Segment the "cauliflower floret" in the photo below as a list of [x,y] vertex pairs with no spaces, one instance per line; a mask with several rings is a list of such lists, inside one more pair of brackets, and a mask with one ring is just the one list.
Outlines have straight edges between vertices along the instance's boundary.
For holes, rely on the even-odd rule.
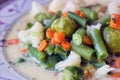
[[111,2],[108,6],[108,13],[111,14],[120,14],[120,2]]
[[58,11],[63,9],[65,5],[66,4],[64,0],[63,1],[59,0],[54,0],[50,3],[49,7],[49,11],[57,12]]
[[69,11],[73,11],[77,8],[75,4],[73,2],[69,1],[65,6],[65,9],[64,7],[63,12]]
[[92,78],[92,80],[111,80],[109,78],[111,77],[107,75],[107,73],[115,69],[113,67],[112,69],[109,65],[105,65],[97,69],[95,73]]
[[27,43],[31,43],[33,47],[37,47],[41,41],[42,39],[43,41],[44,36],[43,31],[43,27],[41,23],[37,22],[36,22],[31,29],[27,30],[20,31],[18,34],[18,37],[22,42]]
[[65,9],[63,8],[66,7],[65,10],[62,11],[66,11],[70,10],[70,12],[72,8],[72,12],[74,8],[78,8],[79,7],[82,2],[83,4],[83,0],[62,0],[64,1],[58,0],[54,0],[50,3],[49,7],[49,11],[57,12],[59,10]]
[[43,5],[41,5],[38,3],[34,1],[32,3],[32,8],[30,12],[31,15],[34,16],[39,13],[42,12],[46,13],[47,11]]
[[70,54],[67,59],[56,64],[55,67],[56,70],[60,71],[64,70],[65,67],[70,66],[75,66],[79,67],[81,62],[81,58],[80,55],[79,55],[76,53],[72,51],[71,50]]

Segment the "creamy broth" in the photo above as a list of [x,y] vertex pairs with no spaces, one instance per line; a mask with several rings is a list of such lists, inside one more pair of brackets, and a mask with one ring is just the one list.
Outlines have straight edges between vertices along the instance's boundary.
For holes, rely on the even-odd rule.
[[[23,57],[21,53],[20,52],[20,45],[8,45],[5,49],[6,56],[9,62],[13,62],[11,64],[13,68],[18,72],[24,76],[31,80],[57,80],[56,72],[52,71],[45,70],[44,68],[41,68],[34,63],[34,61],[31,61],[18,64],[12,64],[17,58]],[[24,29],[26,25],[27,22],[31,22],[32,21],[29,16],[29,14],[27,14],[24,16],[19,20],[17,22],[11,29],[7,34],[6,39],[7,40],[13,38],[17,38],[17,35],[19,31]]]

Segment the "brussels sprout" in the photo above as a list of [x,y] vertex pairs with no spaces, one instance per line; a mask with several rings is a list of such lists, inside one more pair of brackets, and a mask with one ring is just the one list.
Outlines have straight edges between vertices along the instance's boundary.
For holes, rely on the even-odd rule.
[[61,80],[84,80],[83,77],[83,73],[82,69],[79,68],[74,66],[69,66],[65,68],[62,74],[62,76]]
[[109,51],[109,52],[114,53],[120,53],[120,30],[117,30],[110,27],[106,27],[103,32],[103,36]]
[[50,15],[45,13],[40,13],[36,15],[35,18],[36,20],[42,23],[43,23],[44,18],[45,19],[49,19],[50,17]]
[[71,19],[67,17],[63,17],[56,19],[52,24],[52,26],[50,27],[56,31],[60,32],[64,32],[67,37],[70,37],[74,32],[76,28],[76,23]]

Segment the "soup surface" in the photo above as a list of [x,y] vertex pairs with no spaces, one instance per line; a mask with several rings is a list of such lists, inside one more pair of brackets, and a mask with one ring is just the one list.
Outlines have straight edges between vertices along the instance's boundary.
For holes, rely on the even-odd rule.
[[[14,64],[15,60],[20,57],[23,57],[20,52],[20,45],[10,45],[6,47],[5,50],[6,56],[8,60],[11,64],[14,69],[15,67],[15,71],[16,69],[19,73],[28,78],[31,80],[33,79],[34,80],[58,80],[56,79],[57,77],[57,73],[56,73],[53,71],[48,71],[43,68],[41,68],[34,64],[36,64],[36,63],[30,59],[28,62],[18,64]],[[6,39],[16,38],[19,31],[24,29],[26,25],[26,23],[32,21],[29,16],[29,14],[24,15],[20,20],[17,21],[17,22],[11,29],[7,34]]]

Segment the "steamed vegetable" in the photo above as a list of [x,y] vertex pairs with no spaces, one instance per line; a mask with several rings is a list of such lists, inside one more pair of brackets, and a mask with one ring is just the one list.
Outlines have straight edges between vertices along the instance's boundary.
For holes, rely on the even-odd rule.
[[45,53],[46,51],[48,55],[52,55],[54,52],[54,45],[50,44],[49,43],[45,49]]
[[30,52],[31,57],[33,57],[38,61],[41,63],[42,62],[45,60],[46,54],[43,52],[37,50],[36,48],[32,47],[32,45],[29,45],[28,48]]
[[110,21],[110,27],[114,28],[115,29],[119,29],[120,31],[120,14],[114,14],[113,13],[112,18]]
[[38,51],[43,51],[46,47],[48,44],[46,40],[45,40],[41,41],[41,42],[37,48]]
[[74,66],[69,66],[67,67],[66,67],[62,73],[62,79],[60,80],[84,80],[83,77],[83,73],[82,69],[79,68]]
[[85,45],[81,44],[80,46],[76,46],[75,44],[71,43],[71,50],[75,51],[75,52],[85,59],[88,60],[93,60],[94,58],[94,53],[95,51],[91,48]]
[[49,27],[46,31],[46,37],[49,39],[53,38],[55,33],[55,30],[54,30],[50,28]]
[[35,16],[35,19],[41,23],[43,23],[44,19],[49,19],[50,17],[50,15],[45,13],[40,12],[40,13]]
[[72,38],[72,42],[76,45],[78,46],[82,43],[82,39],[85,34],[85,29],[81,28],[80,28],[73,34]]
[[62,47],[58,46],[56,46],[54,50],[54,53],[58,55],[63,59],[66,59],[67,57],[67,53]]
[[97,19],[98,15],[97,13],[87,8],[81,7],[80,8],[80,9],[85,15],[88,19],[93,20]]
[[58,55],[49,55],[51,56],[47,56],[47,57],[43,63],[43,64],[40,65],[44,65],[46,69],[54,69],[55,68],[55,64],[59,62],[61,59]]
[[89,32],[90,37],[93,42],[94,47],[96,51],[97,59],[100,60],[106,59],[108,57],[108,53],[105,45],[103,41],[103,39],[101,35],[100,30],[99,30],[96,28],[91,28]]
[[58,32],[62,32],[65,33],[65,36],[70,37],[74,32],[76,28],[76,23],[74,21],[67,17],[63,17],[56,19],[52,24],[51,28]]
[[18,33],[18,37],[21,41],[25,43],[29,43],[32,44],[33,47],[37,47],[42,40],[43,40],[44,36],[43,31],[43,27],[41,23],[37,22],[32,26],[32,28],[25,30],[21,31]]
[[54,20],[60,17],[61,15],[61,11],[56,12],[50,19],[45,19],[43,22],[44,25],[50,27]]
[[78,23],[83,27],[85,27],[87,20],[77,15],[72,12],[68,12],[68,16],[72,19],[76,21]]
[[55,69],[59,71],[65,70],[64,69],[68,66],[73,66],[80,67],[81,59],[81,57],[76,53],[72,51],[71,50],[70,54],[66,60],[58,62],[55,66]]
[[108,48],[108,51],[112,53],[120,53],[120,30],[118,30],[114,29],[109,26],[105,28],[103,32],[103,36],[105,41]]
[[106,14],[97,21],[104,26],[108,24],[110,20],[110,16],[107,14]]

